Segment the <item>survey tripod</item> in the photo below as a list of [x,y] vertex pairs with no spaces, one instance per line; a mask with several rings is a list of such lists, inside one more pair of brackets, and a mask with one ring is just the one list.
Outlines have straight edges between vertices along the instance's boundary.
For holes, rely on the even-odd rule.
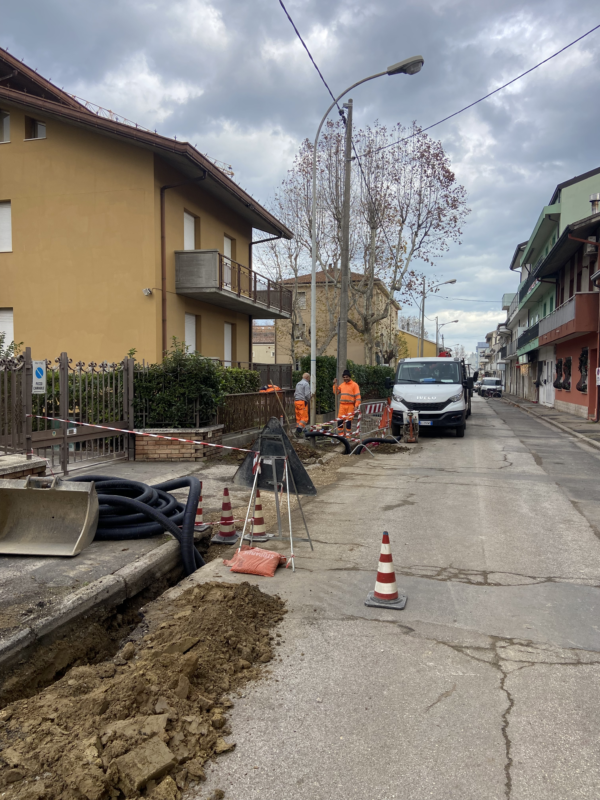
[[[245,537],[249,540],[251,547],[253,540],[253,522],[255,513],[257,489],[274,492],[277,521],[278,534],[270,537],[283,540],[283,531],[280,493],[286,492],[287,500],[288,522],[291,553],[288,563],[292,564],[292,570],[295,572],[293,531],[292,529],[290,484],[297,501],[306,533],[306,538],[298,538],[297,541],[309,542],[312,551],[314,550],[300,498],[297,483],[284,440],[284,434],[273,431],[263,430],[258,440],[258,450],[254,452],[252,459],[253,482],[251,494],[238,551],[240,550]],[[246,529],[250,518],[250,532],[246,536]],[[316,493],[309,478],[308,480],[313,493]],[[301,466],[304,476],[309,477]]]

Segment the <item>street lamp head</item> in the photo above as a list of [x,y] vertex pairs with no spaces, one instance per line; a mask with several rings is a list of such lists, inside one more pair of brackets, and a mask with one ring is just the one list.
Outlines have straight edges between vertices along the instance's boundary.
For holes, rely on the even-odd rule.
[[422,56],[418,55],[403,60],[387,68],[386,72],[390,76],[400,74],[412,75],[418,73],[421,69],[424,63],[424,59]]
[[454,284],[458,281],[455,279],[451,279],[446,282],[448,284]]

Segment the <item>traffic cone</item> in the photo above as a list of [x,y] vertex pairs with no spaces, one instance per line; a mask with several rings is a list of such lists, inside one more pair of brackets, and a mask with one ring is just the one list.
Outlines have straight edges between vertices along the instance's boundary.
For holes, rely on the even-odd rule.
[[211,543],[232,543],[236,541],[239,535],[235,528],[233,518],[231,505],[228,488],[225,488],[223,497],[222,512],[218,533],[211,539]]
[[260,542],[268,541],[270,537],[266,533],[266,527],[264,521],[262,509],[262,505],[260,501],[260,492],[257,488],[254,515],[252,522],[251,532],[246,534],[244,539]]
[[365,605],[368,606],[400,610],[405,607],[407,600],[406,595],[399,594],[397,587],[393,563],[388,532],[384,532],[383,535],[375,587],[375,591],[368,593]]
[[206,530],[211,526],[203,523],[202,495],[201,497],[200,495],[197,510],[195,520],[194,528],[196,532],[202,532]]

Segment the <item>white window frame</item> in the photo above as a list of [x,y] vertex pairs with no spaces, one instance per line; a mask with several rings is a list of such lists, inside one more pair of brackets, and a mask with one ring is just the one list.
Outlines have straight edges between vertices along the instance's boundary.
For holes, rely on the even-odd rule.
[[225,322],[224,325],[224,356],[223,365],[226,367],[232,367],[233,345],[233,324]]
[[185,344],[189,353],[195,353],[197,349],[197,316],[186,312],[185,314],[184,329],[184,334]]
[[6,335],[4,343],[5,348],[14,341],[14,312],[13,308],[5,307],[7,308],[0,308],[0,333],[5,333]]
[[10,113],[0,108],[0,137],[6,136],[6,138],[0,138],[0,143],[10,143]]
[[0,201],[0,253],[5,252],[12,252],[12,207],[10,199],[4,201]]
[[298,309],[306,309],[306,298],[307,292],[305,291],[298,291],[297,296],[297,305]]
[[184,243],[183,250],[197,250],[196,233],[196,217],[188,212],[184,210]]

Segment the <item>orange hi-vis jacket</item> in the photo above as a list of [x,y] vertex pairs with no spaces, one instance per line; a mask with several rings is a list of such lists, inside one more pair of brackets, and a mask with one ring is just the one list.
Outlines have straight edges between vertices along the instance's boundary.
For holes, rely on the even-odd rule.
[[334,393],[338,393],[340,396],[340,406],[352,406],[355,410],[360,406],[361,400],[360,389],[357,383],[351,380],[349,382],[343,381],[339,387],[334,384]]

